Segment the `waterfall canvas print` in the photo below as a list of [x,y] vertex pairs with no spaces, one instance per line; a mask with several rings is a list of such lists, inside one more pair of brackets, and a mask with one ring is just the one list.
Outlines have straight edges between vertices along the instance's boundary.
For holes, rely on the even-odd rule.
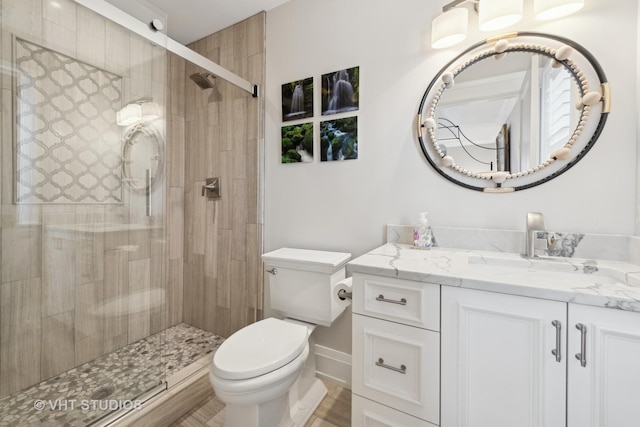
[[282,85],[282,121],[289,121],[311,117],[313,116],[313,77],[292,82]]
[[324,121],[320,123],[321,152],[321,161],[330,161],[358,159],[357,116],[347,118]]
[[344,69],[331,73],[322,75],[322,115],[327,115],[359,110],[359,67],[352,67],[354,68]]
[[282,163],[308,163],[313,161],[314,124],[311,122],[301,124],[282,127]]

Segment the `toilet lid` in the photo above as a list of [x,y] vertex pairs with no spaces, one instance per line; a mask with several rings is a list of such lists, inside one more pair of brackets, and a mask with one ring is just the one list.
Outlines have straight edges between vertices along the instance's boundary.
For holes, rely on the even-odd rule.
[[212,369],[217,376],[227,379],[245,379],[259,376],[280,368],[293,360],[301,354],[307,342],[308,330],[306,326],[287,322],[274,318],[268,318],[247,326],[236,332],[223,342],[214,355]]

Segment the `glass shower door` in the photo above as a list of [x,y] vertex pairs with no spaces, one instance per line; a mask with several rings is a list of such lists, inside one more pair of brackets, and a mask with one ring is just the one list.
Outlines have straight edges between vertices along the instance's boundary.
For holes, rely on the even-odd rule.
[[[1,0],[2,11],[1,40],[1,161],[0,374],[0,424],[17,425],[34,420],[86,425],[118,409],[138,409],[145,394],[165,382],[164,338],[167,283],[165,271],[165,132],[166,52],[163,46],[154,44],[72,0]],[[149,11],[155,18],[166,19],[158,10]]]

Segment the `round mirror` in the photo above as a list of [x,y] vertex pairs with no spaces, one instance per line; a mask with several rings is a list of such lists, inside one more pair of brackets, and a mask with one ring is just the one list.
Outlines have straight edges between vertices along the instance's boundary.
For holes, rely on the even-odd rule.
[[163,145],[161,137],[154,128],[143,123],[139,123],[128,130],[124,137],[123,152],[123,181],[133,190],[137,192],[144,192],[148,189],[150,190],[158,180],[163,168]]
[[488,192],[511,192],[541,184],[565,172],[587,153],[602,131],[610,106],[609,86],[600,65],[584,48],[565,38],[536,33],[517,33],[486,40],[471,47],[447,64],[433,80],[422,98],[418,113],[418,137],[424,154],[431,165],[442,175],[455,183],[471,189]]

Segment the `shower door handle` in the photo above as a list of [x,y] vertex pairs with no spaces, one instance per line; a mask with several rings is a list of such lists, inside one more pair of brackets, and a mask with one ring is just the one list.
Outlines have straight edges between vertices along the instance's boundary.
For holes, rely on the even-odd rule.
[[146,212],[146,216],[149,217],[151,216],[151,170],[147,168],[145,172],[145,190]]

